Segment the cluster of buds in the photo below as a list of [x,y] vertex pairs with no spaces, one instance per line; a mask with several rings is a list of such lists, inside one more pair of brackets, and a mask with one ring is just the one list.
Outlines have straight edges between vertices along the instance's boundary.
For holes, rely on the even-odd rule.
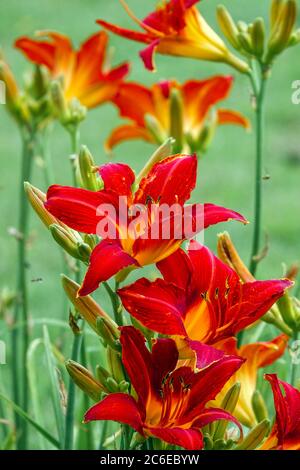
[[242,21],[235,22],[228,11],[224,6],[220,5],[217,11],[217,16],[219,25],[223,33],[232,46],[240,53],[248,58],[255,58],[268,70],[276,57],[288,48],[297,44],[300,42],[300,30],[295,30],[295,25],[297,14],[297,9],[296,0],[272,0],[270,12],[270,30],[268,35],[264,20],[260,18],[255,19],[252,23],[248,24]]
[[62,84],[60,80],[52,80],[50,87],[50,98],[54,115],[67,130],[72,133],[85,118],[87,112],[87,108],[81,104],[77,98],[74,98],[68,101],[66,99]]

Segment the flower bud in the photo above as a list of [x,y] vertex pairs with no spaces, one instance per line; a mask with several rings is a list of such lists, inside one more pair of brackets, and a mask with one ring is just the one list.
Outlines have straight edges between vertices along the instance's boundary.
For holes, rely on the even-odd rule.
[[103,317],[98,317],[96,321],[96,325],[97,333],[101,336],[105,343],[105,344],[109,345],[113,350],[120,351],[120,344],[119,340],[120,336],[120,332],[118,329],[117,325],[109,318],[104,317],[102,316]]
[[252,429],[248,434],[243,440],[242,443],[237,446],[236,446],[235,450],[253,450],[257,448],[262,442],[265,437],[269,431],[270,427],[270,421],[266,419],[265,419]]
[[101,397],[101,394],[104,390],[102,386],[85,367],[74,361],[68,360],[65,364],[67,370],[70,376],[76,385],[85,393],[92,399],[95,401],[99,401]]
[[55,113],[60,121],[63,123],[68,121],[70,118],[70,113],[69,111],[67,102],[65,98],[61,82],[58,80],[56,80],[51,82],[50,87],[50,94]]
[[248,54],[253,55],[253,47],[251,39],[251,37],[248,32],[248,29],[247,32],[239,32],[237,37],[241,48]]
[[125,380],[125,379],[121,357],[120,353],[108,346],[107,349],[107,361],[112,376],[115,380],[118,384],[119,383]]
[[171,155],[172,155],[172,148],[174,143],[174,139],[172,137],[168,137],[163,144],[159,146],[157,150],[152,154],[148,161],[139,174],[136,178],[135,185],[137,186],[140,182],[149,172],[154,165],[165,158]]
[[32,207],[40,219],[48,229],[50,225],[57,224],[62,225],[57,219],[48,212],[44,206],[46,199],[46,195],[36,187],[32,186],[29,182],[24,182],[24,189],[27,197]]
[[270,13],[270,17],[271,33],[272,33],[275,28],[283,10],[283,5],[284,7],[285,0],[272,0]]
[[228,40],[233,47],[238,50],[240,49],[240,45],[237,36],[239,31],[238,30],[236,25],[227,9],[223,5],[219,5],[217,8],[217,19],[220,27],[224,35]]
[[299,44],[300,40],[300,29],[297,29],[291,36],[288,43],[288,47],[291,47],[296,45]]
[[183,147],[184,143],[184,136],[183,113],[183,100],[180,89],[173,88],[170,93],[170,128],[169,135],[175,139],[173,146],[175,154],[182,152]]
[[112,376],[108,377],[106,382],[107,388],[108,389],[110,393],[115,393],[119,392],[119,385]]
[[73,98],[69,103],[69,107],[70,119],[65,122],[65,124],[72,124],[76,126],[86,118],[87,110],[87,108],[81,104],[79,100],[77,98]]
[[262,395],[259,390],[255,390],[252,397],[252,406],[257,422],[259,423],[264,420],[269,418],[268,417],[268,413],[266,405]]
[[297,14],[297,6],[295,0],[289,0],[279,8],[279,15],[275,24],[269,40],[266,61],[267,64],[271,62],[275,56],[279,54],[286,48],[287,48],[291,37],[296,20]]
[[262,320],[267,323],[275,326],[281,331],[289,336],[293,335],[292,334],[292,331],[290,327],[285,323],[280,313],[277,305],[273,305],[271,309],[262,317]]
[[112,328],[117,328],[117,326],[114,322],[108,315],[95,301],[91,296],[78,297],[77,295],[80,285],[66,276],[62,274],[62,283],[65,293],[76,309],[80,314],[87,322],[94,331],[98,333],[97,326],[97,318],[104,318],[110,323]]
[[244,263],[241,259],[234,245],[231,240],[230,235],[226,232],[218,234],[218,240],[217,249],[219,258],[226,264],[234,270],[236,271],[240,278],[244,282],[251,282],[255,281],[255,279],[250,272]]
[[293,303],[292,299],[287,291],[282,296],[277,302],[278,309],[279,309],[281,316],[286,324],[294,331],[297,327],[297,321],[296,314]]
[[110,375],[108,371],[103,367],[99,365],[97,365],[96,368],[96,373],[97,379],[101,384],[104,388],[106,385],[106,381],[109,376],[110,378]]
[[94,170],[95,168],[95,163],[91,154],[86,146],[82,146],[79,152],[79,157],[78,155],[80,174],[83,188],[93,191],[97,191],[103,188],[103,183],[97,176]]
[[[220,408],[225,410],[229,412],[229,413],[233,413],[235,409],[240,395],[241,385],[238,381],[228,390],[225,396],[222,401]],[[214,441],[219,439],[223,439],[227,427],[228,421],[222,420],[216,424],[216,428],[214,434]]]
[[258,18],[253,22],[253,27],[251,32],[251,36],[253,48],[253,52],[256,57],[260,58],[262,57],[264,53],[265,43],[265,26],[264,21],[262,18]]
[[165,131],[159,122],[156,117],[151,114],[147,113],[144,117],[145,126],[157,144],[161,145],[166,139],[167,135]]
[[211,116],[207,120],[199,134],[196,145],[197,150],[201,152],[206,152],[208,148],[214,137],[215,133],[218,123],[218,118],[217,114],[215,110],[212,110]]
[[88,261],[91,251],[89,245],[85,244],[82,239],[80,241],[78,238],[79,235],[74,231],[65,228],[57,224],[53,224],[48,227],[55,241],[71,256],[84,262]]

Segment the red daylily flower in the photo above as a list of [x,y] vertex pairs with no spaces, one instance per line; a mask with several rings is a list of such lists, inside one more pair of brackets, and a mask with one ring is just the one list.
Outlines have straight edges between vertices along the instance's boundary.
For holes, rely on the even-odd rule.
[[[150,116],[155,120],[156,126],[160,131],[160,137],[163,141],[170,135],[171,100],[171,93],[174,89],[179,91],[183,101],[183,133],[187,140],[193,140],[196,149],[202,131],[209,114],[213,106],[228,96],[233,80],[231,76],[216,76],[205,80],[190,80],[181,85],[174,80],[161,82],[148,87],[135,83],[125,83],[121,84],[113,100],[119,110],[122,117],[130,119],[133,123],[122,125],[113,130],[106,143],[106,147],[110,150],[116,145],[127,139],[142,139],[156,144],[157,140],[147,127],[146,117]],[[249,128],[249,121],[238,112],[225,109],[218,109],[215,121],[219,124],[234,124]]]
[[86,107],[91,108],[111,99],[117,91],[118,86],[129,71],[128,63],[125,63],[112,69],[105,67],[105,58],[108,39],[107,34],[103,31],[95,34],[90,37],[83,43],[78,51],[75,51],[70,40],[67,36],[56,32],[46,31],[42,31],[38,35],[46,38],[46,40],[32,39],[28,37],[21,37],[15,42],[15,46],[22,51],[29,60],[37,64],[44,65],[50,72],[52,78],[57,79],[62,78],[65,97],[67,101],[76,98]]
[[[129,208],[133,203],[136,207],[143,205],[148,211],[149,201],[154,201],[155,208],[161,208],[163,204],[169,207],[176,203],[179,207],[183,207],[196,183],[197,159],[195,155],[176,155],[167,158],[153,166],[147,175],[142,179],[136,192],[132,193],[132,186],[135,180],[134,172],[125,164],[108,163],[99,168],[99,172],[104,183],[104,189],[97,192],[77,188],[61,186],[51,186],[48,191],[45,206],[50,213],[70,227],[81,232],[92,234],[99,233],[99,225],[105,216],[104,211],[99,212],[99,207],[103,204],[108,204],[115,212],[116,219],[114,225],[116,232],[115,237],[108,237],[104,239],[96,246],[91,255],[89,267],[82,286],[78,295],[87,295],[96,289],[99,283],[108,279],[128,266],[132,268],[158,262],[176,251],[185,238],[189,238],[195,234],[183,233],[176,238],[172,237],[173,229],[176,224],[175,218],[172,214],[164,218],[158,217],[153,221],[147,212],[146,226],[141,227],[141,234],[137,235],[129,230],[132,222],[138,220],[133,217],[127,221],[123,220],[124,214],[119,213],[119,196],[126,196]],[[238,213],[222,207],[211,204],[193,204],[189,209],[190,219],[193,225],[198,216],[197,212],[200,207],[200,230],[214,224],[232,219],[246,223],[245,219]],[[171,234],[165,238],[162,233],[163,227],[169,222],[171,226]],[[153,227],[158,227],[159,231],[157,238],[151,236]],[[181,218],[186,216],[182,211]]]
[[159,333],[187,338],[193,341],[199,341],[208,344],[214,344],[223,339],[230,337],[262,317],[292,283],[288,280],[273,280],[249,282],[242,284],[236,272],[222,262],[207,248],[199,244],[195,241],[191,241],[187,255],[181,248],[167,258],[159,262],[157,266],[164,278],[151,282],[143,277],[130,286],[119,289],[118,293],[126,310],[146,327]]
[[300,392],[295,388],[286,382],[279,380],[276,374],[266,374],[265,377],[270,383],[272,388],[276,412],[276,421],[269,437],[260,448],[262,450],[300,450]]
[[85,422],[96,420],[112,420],[129,425],[143,436],[147,437],[152,436],[174,445],[178,445],[189,450],[195,450],[203,448],[203,440],[200,428],[216,420],[224,419],[232,421],[239,426],[239,422],[227,412],[217,408],[206,408],[206,403],[215,397],[230,377],[243,364],[243,359],[233,356],[225,356],[195,374],[190,367],[181,367],[177,368],[178,352],[174,341],[170,339],[158,339],[154,344],[151,352],[145,347],[145,340],[139,331],[133,327],[128,326],[121,329],[122,361],[135,391],[134,396],[121,393],[115,393],[108,396],[88,410],[85,416]]
[[147,44],[147,46],[140,54],[146,68],[150,70],[154,70],[154,53],[172,55],[227,63],[245,74],[249,71],[248,65],[239,59],[230,52],[222,40],[211,28],[200,14],[195,5],[200,0],[171,0],[165,2],[141,21],[132,13],[124,0],[120,0],[129,15],[145,32],[140,32],[127,29],[110,23],[103,20],[98,20],[97,23],[106,29],[125,38]]

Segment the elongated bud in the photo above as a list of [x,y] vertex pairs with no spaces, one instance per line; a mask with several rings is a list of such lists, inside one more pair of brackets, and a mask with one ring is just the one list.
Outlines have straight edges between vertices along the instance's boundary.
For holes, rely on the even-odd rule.
[[298,327],[297,326],[297,321],[296,314],[293,303],[292,299],[289,294],[288,292],[285,292],[281,298],[277,301],[277,305],[280,312],[281,316],[286,324],[293,330]]
[[276,27],[270,37],[268,45],[268,50],[266,59],[266,63],[270,63],[274,57],[283,51],[288,46],[290,38],[292,34],[296,19],[297,15],[297,6],[295,0],[289,0],[282,6],[280,15],[276,24]]
[[184,136],[183,113],[183,101],[181,91],[175,88],[173,88],[170,93],[170,128],[169,135],[175,139],[174,146],[174,153],[178,153],[182,152],[183,147],[184,143]]
[[272,34],[275,29],[276,29],[277,23],[283,11],[283,7],[285,3],[285,0],[272,0],[270,12],[270,16],[271,34]]
[[197,150],[201,152],[206,152],[214,137],[218,122],[218,118],[216,110],[212,110],[210,118],[208,118],[203,127],[197,139]]
[[107,361],[112,377],[117,381],[115,382],[119,383],[125,380],[122,363],[120,353],[108,346],[107,349]]
[[300,43],[300,29],[298,29],[292,34],[290,38],[287,46],[290,47],[294,46]]
[[48,229],[51,224],[56,224],[63,225],[45,209],[44,204],[46,200],[46,194],[41,191],[37,188],[32,185],[28,182],[24,182],[24,189],[29,202],[36,213],[40,219]]
[[218,234],[218,240],[217,249],[219,258],[226,264],[230,267],[236,271],[240,278],[244,282],[250,282],[255,281],[255,279],[250,272],[244,263],[241,259],[227,231],[222,233]]
[[248,31],[248,26],[246,22],[242,21],[238,21],[237,24],[238,31],[241,32],[247,33]]
[[82,184],[82,186],[86,189],[93,191],[97,191],[103,188],[103,183],[97,176],[96,172],[94,171],[95,163],[91,154],[86,146],[82,146],[79,152],[79,158],[78,156],[80,173]]
[[[228,411],[229,413],[233,413],[235,409],[240,395],[241,385],[238,381],[228,390],[225,396],[222,401],[221,405],[221,409]],[[214,441],[219,439],[223,439],[228,423],[227,421],[222,420],[217,423],[216,428],[214,434]]]
[[263,440],[266,436],[269,431],[270,425],[270,421],[266,419],[265,419],[252,429],[244,439],[240,445],[236,446],[235,450],[253,450],[257,448],[262,442]]
[[252,406],[257,422],[259,423],[264,420],[268,419],[268,411],[264,400],[262,394],[258,391],[260,390],[255,390],[252,397]]
[[151,156],[148,161],[139,174],[136,178],[135,185],[138,185],[142,179],[143,178],[147,175],[153,166],[160,161],[169,156],[172,155],[172,150],[174,142],[175,142],[173,138],[169,137],[165,141]]
[[88,261],[91,251],[89,245],[85,244],[82,239],[80,241],[78,238],[78,234],[57,224],[53,224],[49,226],[49,228],[51,233],[55,241],[71,256],[84,262]]
[[103,367],[99,365],[97,365],[96,368],[96,375],[97,379],[102,385],[104,388],[106,385],[106,381],[109,376],[110,378],[110,373]]
[[119,385],[115,380],[114,378],[110,376],[110,377],[107,378],[106,383],[107,388],[111,393],[115,393],[119,392]]
[[119,331],[117,326],[113,321],[112,319],[104,317],[98,317],[96,321],[96,327],[98,335],[100,335],[106,344],[110,346],[113,350],[120,351],[120,344],[119,340],[120,336],[120,331]]
[[99,401],[101,397],[101,393],[105,390],[102,386],[85,367],[74,361],[68,360],[65,364],[67,370],[70,376],[77,386],[92,399],[95,401]]
[[[77,125],[86,118],[87,110],[87,108],[81,104],[79,100],[77,98],[73,98],[69,103],[69,111],[71,116],[70,119],[70,123],[73,124]],[[65,123],[69,125],[69,122]]]
[[238,40],[241,48],[248,54],[253,55],[253,47],[251,39],[251,37],[248,32],[239,32],[238,35]]
[[147,113],[144,117],[145,126],[152,136],[155,142],[160,145],[161,144],[166,140],[167,136],[166,132],[161,125],[155,116],[152,115]]
[[251,33],[252,44],[253,48],[253,52],[256,57],[260,58],[262,57],[264,53],[265,43],[265,26],[264,21],[262,18],[258,18],[253,22],[253,27]]
[[240,49],[240,45],[238,40],[237,37],[239,31],[236,25],[227,9],[223,5],[219,5],[217,8],[217,19],[220,27],[224,35],[228,40],[233,47],[238,50]]
[[58,80],[56,80],[51,82],[50,87],[50,94],[55,113],[58,117],[61,122],[63,122],[68,121],[70,117],[70,113],[69,111],[67,102],[65,98],[61,82]]
[[284,321],[280,313],[277,305],[273,305],[272,307],[262,318],[263,321],[269,324],[273,324],[275,326],[281,331],[289,336],[292,336],[292,330]]
[[71,279],[64,275],[62,275],[62,283],[65,293],[76,309],[80,314],[87,322],[94,331],[98,333],[97,326],[97,318],[104,318],[111,323],[113,329],[118,327],[114,322],[108,315],[95,301],[91,296],[78,297],[77,295],[80,285]]
[[10,107],[14,107],[16,104],[19,94],[19,92],[17,84],[11,70],[7,64],[4,61],[0,60],[0,80],[4,81],[5,86],[5,90],[6,98],[7,102]]
[[49,75],[47,69],[38,65],[36,65],[35,70],[33,76],[32,85],[31,87],[33,96],[38,99],[41,98],[47,93],[49,84]]

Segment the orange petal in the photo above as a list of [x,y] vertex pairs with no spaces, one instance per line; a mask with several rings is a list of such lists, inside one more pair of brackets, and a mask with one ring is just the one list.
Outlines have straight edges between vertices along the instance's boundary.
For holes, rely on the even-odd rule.
[[127,124],[129,125],[122,125],[114,129],[108,138],[105,142],[105,148],[107,152],[111,152],[114,147],[119,144],[127,140],[141,139],[149,142],[153,142],[152,136],[150,134],[146,129],[133,125]]
[[249,120],[243,115],[240,113],[236,111],[224,109],[221,109],[217,111],[218,119],[218,123],[221,124],[234,124],[239,125],[243,127],[248,130],[252,129],[251,128],[251,124]]

